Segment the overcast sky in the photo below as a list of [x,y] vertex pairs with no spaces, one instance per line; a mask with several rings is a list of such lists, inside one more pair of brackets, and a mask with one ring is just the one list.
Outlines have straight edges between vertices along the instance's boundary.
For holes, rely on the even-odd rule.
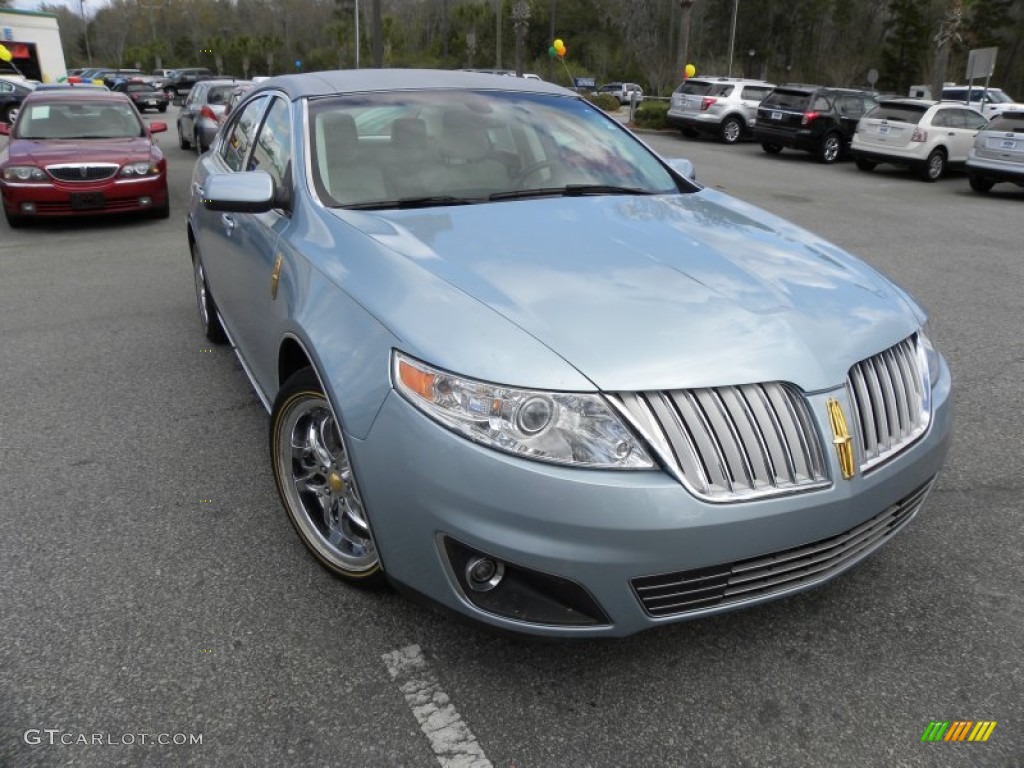
[[[12,4],[13,8],[21,10],[38,10],[43,3],[42,0],[14,0]],[[78,0],[48,0],[47,5],[64,5],[77,13],[79,10],[79,4]],[[106,4],[105,0],[85,0],[86,11],[90,16],[101,6]]]

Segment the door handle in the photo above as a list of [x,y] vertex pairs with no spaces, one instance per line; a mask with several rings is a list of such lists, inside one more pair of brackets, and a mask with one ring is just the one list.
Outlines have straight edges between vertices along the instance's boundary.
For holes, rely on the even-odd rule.
[[235,222],[233,218],[225,213],[221,215],[221,220],[223,225],[230,235],[235,226]]

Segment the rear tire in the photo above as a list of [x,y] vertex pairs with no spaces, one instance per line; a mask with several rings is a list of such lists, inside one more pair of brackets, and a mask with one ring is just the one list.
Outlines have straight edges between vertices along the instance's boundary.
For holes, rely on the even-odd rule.
[[823,138],[819,146],[817,154],[817,159],[824,164],[833,164],[838,160],[842,152],[842,141],[840,136],[835,133],[828,133]]
[[762,142],[761,146],[764,152],[771,154],[778,154],[782,152],[783,147],[778,144],[770,142]]
[[994,180],[985,177],[971,172],[968,177],[970,186],[974,191],[981,193],[988,193],[994,185]]
[[178,129],[179,147],[184,150],[190,149],[192,145],[188,140],[186,140],[179,125]]
[[869,172],[873,171],[878,163],[859,157],[855,157],[855,163],[857,168],[862,171]]
[[740,120],[735,117],[729,117],[721,123],[719,130],[719,138],[722,143],[729,144],[735,144],[743,137],[743,126]]
[[935,148],[928,157],[920,173],[922,180],[929,182],[935,182],[943,176],[946,166],[946,156],[945,151],[941,148]]

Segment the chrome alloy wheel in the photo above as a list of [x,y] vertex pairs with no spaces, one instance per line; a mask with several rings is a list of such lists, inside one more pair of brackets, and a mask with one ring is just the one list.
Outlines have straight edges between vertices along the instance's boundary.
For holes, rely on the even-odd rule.
[[830,134],[824,138],[821,153],[821,158],[824,163],[830,164],[835,162],[839,157],[841,149],[841,145],[839,137],[834,134]]
[[291,395],[276,412],[273,420],[275,473],[281,494],[294,524],[307,545],[324,564],[339,575],[355,579],[371,576],[379,572],[379,560],[350,461],[330,406],[322,394],[306,388]]
[[194,276],[198,309],[204,333],[208,331],[210,322],[209,304],[206,283],[205,273],[201,260],[197,257],[193,257],[194,272]]

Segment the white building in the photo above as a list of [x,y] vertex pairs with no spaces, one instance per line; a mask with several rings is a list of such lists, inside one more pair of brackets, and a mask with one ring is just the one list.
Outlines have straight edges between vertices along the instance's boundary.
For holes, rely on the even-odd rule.
[[[0,42],[12,55],[12,63],[26,78],[49,82],[54,82],[67,75],[57,16],[47,13],[7,9],[0,11]],[[0,71],[14,72],[10,64],[0,61]]]

